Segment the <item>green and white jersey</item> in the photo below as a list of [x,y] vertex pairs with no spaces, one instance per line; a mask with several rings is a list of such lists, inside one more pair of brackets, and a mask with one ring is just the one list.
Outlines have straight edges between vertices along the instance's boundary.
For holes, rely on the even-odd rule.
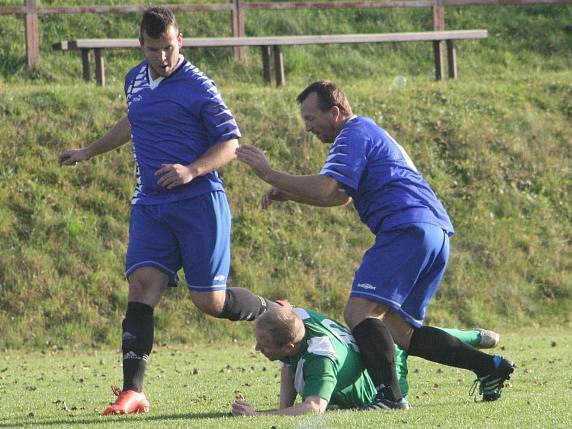
[[318,396],[328,401],[343,408],[356,408],[369,404],[376,394],[375,386],[362,365],[357,345],[348,329],[341,324],[316,312],[296,307],[295,312],[303,321],[306,331],[301,350],[298,355],[284,360],[284,364],[291,366],[295,376],[295,389],[304,399],[310,396]]

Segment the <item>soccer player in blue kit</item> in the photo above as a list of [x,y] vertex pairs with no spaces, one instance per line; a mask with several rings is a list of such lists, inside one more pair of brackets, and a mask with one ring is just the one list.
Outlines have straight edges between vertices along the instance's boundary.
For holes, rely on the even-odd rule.
[[137,181],[132,204],[125,272],[129,285],[127,312],[122,324],[123,390],[115,389],[116,401],[104,410],[103,414],[126,414],[149,411],[149,403],[143,391],[144,372],[152,350],[154,333],[154,309],[169,286],[174,286],[178,283],[177,272],[183,267],[193,303],[204,313],[229,320],[253,320],[268,308],[278,305],[241,288],[226,288],[229,269],[231,217],[222,181],[217,170],[235,158],[240,132],[231,112],[222,99],[214,83],[179,53],[183,40],[173,13],[165,7],[155,7],[144,11],[140,28],[140,43],[145,60],[127,73],[124,86],[129,114],[120,119],[108,133],[85,148],[67,150],[59,156],[60,165],[72,165],[119,147],[131,140],[133,144]]
[[436,328],[423,325],[428,304],[436,292],[445,272],[449,254],[449,238],[455,231],[443,206],[402,147],[382,128],[369,118],[355,115],[344,93],[330,81],[319,81],[310,85],[300,93],[297,99],[306,129],[324,143],[332,144],[326,161],[319,174],[297,176],[272,169],[263,151],[253,146],[244,145],[237,149],[238,159],[249,165],[256,174],[271,187],[262,200],[262,207],[266,208],[274,201],[294,201],[316,206],[336,206],[346,204],[351,199],[361,219],[375,236],[375,243],[364,255],[360,266],[356,272],[344,316],[361,351],[363,362],[378,390],[375,398],[369,406],[373,409],[405,409],[395,369],[394,343],[409,354],[447,365],[474,371],[484,401],[493,401],[500,397],[503,384],[514,370],[514,364],[500,355],[488,355]]

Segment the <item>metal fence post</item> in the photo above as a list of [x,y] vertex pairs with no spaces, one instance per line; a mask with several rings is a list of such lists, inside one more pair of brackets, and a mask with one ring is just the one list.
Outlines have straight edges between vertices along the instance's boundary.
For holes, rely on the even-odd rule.
[[[232,33],[233,37],[245,37],[245,17],[244,10],[242,4],[242,0],[231,0],[233,6],[231,18],[232,29]],[[246,48],[238,46],[233,48],[234,55],[235,59],[242,61],[246,58]]]
[[25,36],[26,48],[27,66],[33,69],[37,65],[39,58],[39,31],[37,9],[37,0],[24,0],[26,9],[25,18]]

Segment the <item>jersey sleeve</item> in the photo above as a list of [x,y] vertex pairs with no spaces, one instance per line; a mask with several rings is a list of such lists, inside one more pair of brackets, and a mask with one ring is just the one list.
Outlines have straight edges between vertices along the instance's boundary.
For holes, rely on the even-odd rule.
[[357,192],[359,183],[367,161],[366,152],[367,146],[363,138],[352,136],[350,130],[343,130],[334,143],[331,148],[325,163],[319,174],[330,176],[345,187]]
[[337,380],[334,362],[329,357],[317,356],[304,363],[304,389],[301,395],[303,399],[312,396],[317,396],[322,398],[329,402],[336,386]]
[[214,84],[210,84],[207,88],[203,87],[203,91],[201,99],[200,115],[207,131],[209,143],[210,146],[228,140],[240,138],[241,136],[237,123],[229,108],[227,107]]

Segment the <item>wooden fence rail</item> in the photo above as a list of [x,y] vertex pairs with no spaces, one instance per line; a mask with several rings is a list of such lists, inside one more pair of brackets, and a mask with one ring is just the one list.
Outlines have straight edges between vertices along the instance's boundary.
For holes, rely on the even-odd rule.
[[[166,5],[175,12],[218,12],[222,11],[230,12],[230,26],[233,37],[245,37],[245,12],[249,10],[281,10],[312,9],[316,10],[335,9],[407,8],[414,7],[431,7],[433,14],[433,31],[445,31],[445,6],[485,5],[506,5],[570,4],[572,0],[388,0],[366,1],[336,1],[260,2],[246,2],[242,0],[229,0],[229,3],[185,4]],[[37,0],[23,0],[23,6],[0,6],[0,15],[10,14],[23,15],[25,23],[25,40],[27,65],[32,68],[36,66],[39,59],[39,29],[38,16],[44,14],[113,13],[126,13],[141,12],[146,9],[148,5],[75,6],[39,6]],[[244,59],[244,47],[234,47],[234,54],[237,59]]]

